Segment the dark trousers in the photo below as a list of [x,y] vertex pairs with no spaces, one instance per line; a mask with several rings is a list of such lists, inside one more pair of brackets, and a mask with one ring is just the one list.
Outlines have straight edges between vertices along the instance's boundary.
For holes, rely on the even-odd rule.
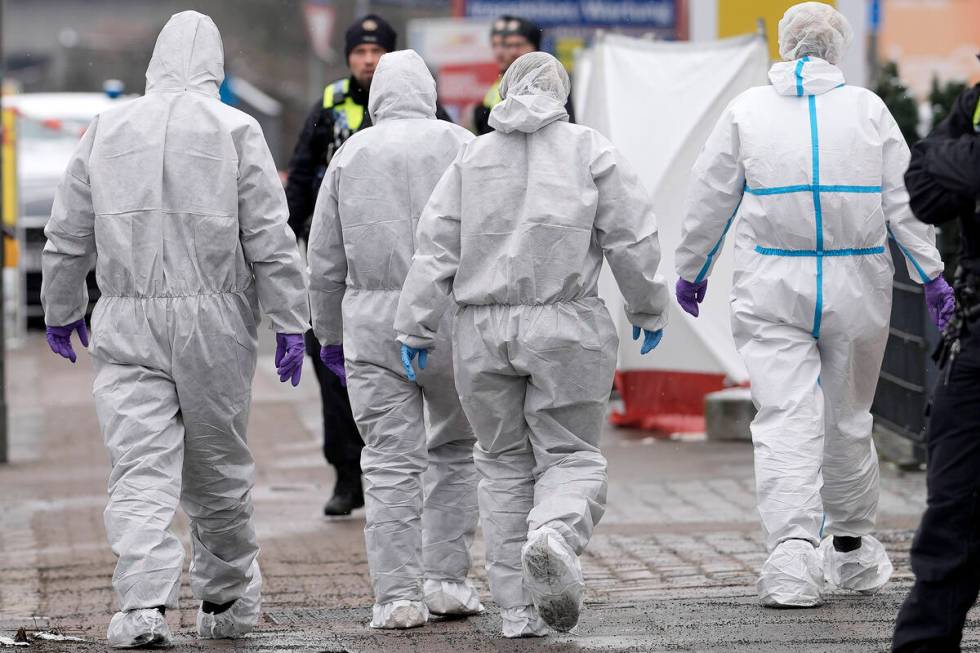
[[337,470],[338,484],[352,483],[356,482],[359,490],[360,466],[360,456],[363,443],[352,414],[347,389],[341,385],[340,380],[322,362],[319,356],[320,346],[312,330],[305,334],[306,349],[313,361],[313,366],[320,388],[324,427],[323,452],[327,462]]
[[972,322],[973,333],[961,339],[962,349],[949,370],[944,369],[935,394],[928,437],[927,508],[911,548],[911,565],[917,579],[899,614],[893,641],[893,652],[936,652],[959,651],[962,632],[967,613],[977,598],[980,587],[980,520],[978,496],[980,492],[980,322]]

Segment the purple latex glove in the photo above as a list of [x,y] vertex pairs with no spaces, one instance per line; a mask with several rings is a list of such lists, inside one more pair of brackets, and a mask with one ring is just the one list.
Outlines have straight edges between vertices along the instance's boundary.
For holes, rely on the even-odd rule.
[[50,326],[46,327],[46,338],[50,348],[53,352],[63,357],[68,359],[74,364],[77,359],[76,354],[72,347],[70,337],[73,331],[77,331],[79,340],[82,345],[87,348],[89,343],[88,334],[84,319],[81,319],[68,325],[56,327]]
[[320,354],[320,358],[323,363],[332,373],[338,377],[342,386],[347,387],[346,369],[344,363],[344,353],[342,345],[330,345],[321,347]]
[[281,383],[289,379],[294,387],[298,385],[301,377],[303,361],[305,354],[304,334],[290,334],[276,333],[276,340],[277,346],[275,358],[275,362]]
[[699,316],[699,305],[703,300],[706,294],[707,283],[707,279],[697,283],[688,282],[682,278],[678,278],[675,289],[676,298],[681,307],[688,313],[695,317]]
[[924,285],[927,308],[932,319],[940,331],[944,330],[949,322],[954,316],[956,304],[953,290],[941,275]]

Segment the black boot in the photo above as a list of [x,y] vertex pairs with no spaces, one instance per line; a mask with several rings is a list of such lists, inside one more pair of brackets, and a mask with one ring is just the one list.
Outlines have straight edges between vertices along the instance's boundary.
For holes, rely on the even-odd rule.
[[352,511],[364,507],[364,501],[360,471],[361,470],[338,470],[338,476],[333,495],[323,508],[324,516],[343,516],[350,515]]

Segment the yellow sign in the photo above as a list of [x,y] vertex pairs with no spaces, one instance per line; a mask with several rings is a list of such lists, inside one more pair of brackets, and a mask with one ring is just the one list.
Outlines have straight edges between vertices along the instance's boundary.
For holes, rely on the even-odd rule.
[[[17,220],[18,207],[17,198],[16,151],[16,114],[14,110],[9,108],[3,109],[0,118],[0,165],[2,167],[2,180],[0,180],[0,193],[2,193],[2,205],[0,209],[2,216],[2,223],[8,232],[12,233]],[[17,267],[19,253],[16,239],[5,234],[3,238],[4,256],[4,266],[10,268]]]
[[12,109],[7,108],[2,110],[2,116],[0,136],[2,136],[2,144],[0,144],[0,157],[2,157],[2,221],[4,226],[12,227],[16,224],[17,218],[16,147],[16,112]]
[[556,40],[555,50],[556,58],[558,58],[569,73],[573,73],[576,53],[585,47],[585,40],[580,37],[563,37]]
[[[756,32],[758,19],[762,18],[765,22],[765,27],[769,45],[770,58],[776,61],[781,60],[778,49],[778,23],[787,9],[792,6],[799,3],[799,0],[717,0],[718,8],[718,34],[720,38],[740,35]],[[828,4],[835,5],[835,2],[824,0]]]

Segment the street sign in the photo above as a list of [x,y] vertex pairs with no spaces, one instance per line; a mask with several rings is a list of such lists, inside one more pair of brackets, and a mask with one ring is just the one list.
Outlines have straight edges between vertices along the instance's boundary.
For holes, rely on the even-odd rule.
[[417,52],[427,64],[436,68],[446,65],[474,64],[494,61],[490,43],[491,21],[473,20],[463,20],[448,18],[425,18],[409,20],[407,24],[407,46]]
[[608,27],[612,26],[654,29],[674,29],[678,21],[678,0],[466,0],[466,16],[491,19],[504,14],[519,16],[532,20],[543,27]]
[[335,57],[331,47],[331,39],[336,18],[336,9],[330,0],[308,0],[304,5],[303,9],[307,29],[312,49],[318,58],[328,63]]

